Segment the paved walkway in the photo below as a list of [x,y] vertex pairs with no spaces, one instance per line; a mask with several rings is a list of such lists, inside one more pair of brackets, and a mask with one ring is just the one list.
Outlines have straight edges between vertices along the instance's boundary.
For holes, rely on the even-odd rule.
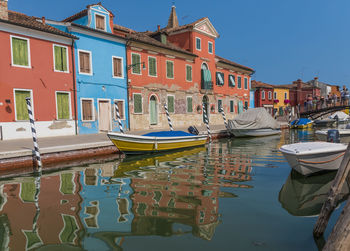
[[[101,133],[97,134],[92,134],[78,135],[66,136],[48,137],[38,138],[38,142],[41,154],[60,152],[65,151],[86,149],[105,146],[109,146],[113,145],[105,133]],[[31,156],[33,149],[33,142],[31,138],[29,139],[21,139],[0,141],[0,159],[27,156]],[[225,130],[224,125],[211,125],[210,128],[212,133],[218,133]],[[138,131],[131,131],[126,133],[131,133],[141,135],[151,131],[152,130],[140,130]],[[197,127],[200,133],[207,133],[205,125],[201,127]],[[175,130],[182,130],[187,131],[187,128],[175,128]]]

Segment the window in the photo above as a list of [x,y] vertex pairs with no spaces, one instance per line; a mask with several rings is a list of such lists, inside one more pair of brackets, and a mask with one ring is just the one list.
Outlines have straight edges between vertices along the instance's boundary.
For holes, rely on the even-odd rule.
[[113,77],[121,78],[123,77],[122,58],[113,56],[112,58],[113,70]]
[[244,78],[244,89],[247,90],[248,88],[248,79],[246,78]]
[[222,104],[222,100],[220,99],[218,99],[218,112],[221,112],[222,107],[223,108]]
[[234,101],[232,100],[230,100],[230,113],[234,113]]
[[[120,118],[122,120],[126,119],[125,118],[125,109],[124,100],[114,100],[114,103],[116,103],[118,107]],[[114,108],[114,119],[116,120],[118,119],[115,107]]]
[[28,39],[11,36],[12,56],[12,65],[16,66],[20,66],[30,68],[30,58],[29,45],[29,41]]
[[91,60],[91,52],[85,51],[80,51],[79,49],[79,73],[86,74],[90,74],[92,73]]
[[212,54],[213,52],[213,43],[212,42],[208,42],[208,53]]
[[70,97],[69,93],[65,92],[56,92],[56,97],[57,115],[57,119],[70,119]]
[[261,95],[262,100],[265,100],[265,91],[263,91],[262,90]]
[[148,57],[149,74],[149,76],[157,76],[157,71],[156,58],[154,57]]
[[142,114],[142,95],[140,94],[133,94],[134,108],[134,113],[137,114]]
[[166,70],[167,78],[173,79],[174,77],[174,65],[173,61],[166,61]]
[[229,86],[231,87],[235,87],[235,76],[230,74],[229,77]]
[[287,92],[284,93],[284,98],[285,100],[288,99]]
[[[26,98],[30,97],[31,99],[31,91],[27,90],[15,90],[15,106],[16,116],[16,120],[29,120],[28,110],[26,100]],[[33,109],[33,102],[31,102],[32,107]]]
[[64,72],[68,72],[68,52],[67,47],[60,46],[56,45],[54,45],[54,65],[55,71]]
[[167,96],[167,104],[169,113],[174,113],[175,111],[175,97],[173,96],[169,96],[171,95]]
[[105,16],[100,15],[96,14],[95,15],[96,29],[105,31],[106,29],[105,20]]
[[272,92],[270,90],[268,93],[268,99],[271,100],[272,98]]
[[247,110],[248,110],[248,101],[245,101],[244,104],[244,109]]
[[186,65],[186,81],[187,81],[191,82],[192,80],[192,66],[190,65]]
[[220,86],[224,85],[224,73],[218,72],[216,72],[216,84],[218,85],[222,85]]
[[200,51],[201,49],[201,39],[197,37],[196,40],[196,49]]
[[277,94],[278,93],[274,92],[274,97],[275,101],[277,98]]
[[239,75],[237,79],[238,81],[238,88],[241,89],[242,88],[241,85],[241,78]]
[[141,56],[138,54],[132,53],[131,61],[132,67],[132,72],[133,74],[137,74],[141,75]]
[[187,102],[187,111],[188,113],[192,113],[193,112],[192,97],[188,97],[186,98]]
[[94,120],[93,103],[93,99],[82,99],[81,101],[82,117],[82,121],[92,121]]

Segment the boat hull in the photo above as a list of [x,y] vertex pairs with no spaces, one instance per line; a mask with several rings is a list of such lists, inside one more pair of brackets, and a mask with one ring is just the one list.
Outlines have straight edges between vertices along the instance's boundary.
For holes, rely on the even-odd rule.
[[343,155],[344,151],[340,151],[328,152],[327,154],[323,153],[314,154],[306,155],[296,155],[281,151],[291,167],[298,172],[303,175],[310,175],[317,172],[324,171],[329,171],[338,169],[343,159]]
[[299,129],[305,129],[312,128],[312,123],[307,123],[309,124],[298,125],[294,125],[290,128]]
[[161,152],[192,147],[204,145],[207,140],[207,135],[197,135],[182,137],[155,137],[145,136],[133,135],[118,133],[108,133],[107,135],[115,146],[121,151],[126,154],[140,154]]
[[[337,131],[339,131],[340,143],[349,143],[350,141],[350,130],[346,129],[341,130],[341,129]],[[323,141],[327,141],[327,134],[328,130],[317,130],[315,133],[317,139]]]
[[229,130],[229,133],[236,137],[260,137],[265,136],[276,135],[281,133],[281,130],[279,129],[273,129],[266,128],[262,129],[233,129]]

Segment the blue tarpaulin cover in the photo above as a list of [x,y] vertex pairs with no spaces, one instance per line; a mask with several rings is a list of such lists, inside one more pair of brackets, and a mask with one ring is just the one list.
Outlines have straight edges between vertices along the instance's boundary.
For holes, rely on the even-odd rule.
[[142,136],[159,137],[178,137],[189,136],[193,136],[195,135],[182,131],[162,131],[158,132],[153,132],[142,135]]
[[297,119],[293,121],[292,121],[291,125],[305,125],[311,122],[311,120],[306,118],[299,118],[301,119]]

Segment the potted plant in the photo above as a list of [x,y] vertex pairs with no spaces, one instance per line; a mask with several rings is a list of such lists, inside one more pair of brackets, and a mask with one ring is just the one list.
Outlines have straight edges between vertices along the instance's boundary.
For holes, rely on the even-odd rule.
[[290,102],[290,100],[289,99],[285,99],[284,102],[285,104],[289,104]]
[[274,103],[279,103],[279,101],[280,100],[276,99],[275,98]]

